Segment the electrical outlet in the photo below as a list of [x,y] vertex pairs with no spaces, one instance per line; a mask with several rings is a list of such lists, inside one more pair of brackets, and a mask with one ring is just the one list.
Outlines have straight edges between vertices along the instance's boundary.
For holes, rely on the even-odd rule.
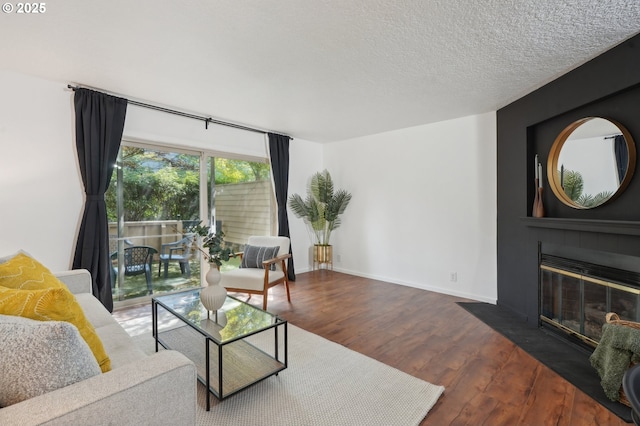
[[452,282],[456,282],[457,280],[457,272],[451,272],[450,277],[450,281]]
[[336,259],[337,263],[341,263],[341,255],[339,254],[337,254]]

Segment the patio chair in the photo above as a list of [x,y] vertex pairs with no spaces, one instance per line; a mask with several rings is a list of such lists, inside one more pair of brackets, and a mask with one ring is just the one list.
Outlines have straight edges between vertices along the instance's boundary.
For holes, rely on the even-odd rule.
[[[290,240],[286,237],[262,236],[251,236],[248,241],[244,251],[236,254],[242,258],[242,262],[240,268],[221,273],[221,284],[230,292],[248,293],[250,298],[252,294],[261,294],[263,298],[263,310],[267,309],[268,289],[282,283],[285,287],[288,301],[291,302],[287,275],[286,261],[292,256],[289,252]],[[268,248],[278,247],[277,253],[274,257]]]
[[[153,255],[158,252],[155,248],[147,246],[133,246],[124,248],[124,276],[134,276],[144,274],[146,279],[148,294],[153,294],[151,271],[153,259]],[[115,286],[118,275],[118,268],[117,264],[118,256],[118,252],[111,253],[111,274],[112,286]]]
[[[118,247],[118,239],[117,235],[111,235],[113,234],[109,235],[109,247],[110,253],[117,251]],[[136,245],[130,240],[125,238],[124,242],[125,246],[132,246]]]
[[192,256],[193,244],[197,234],[187,234],[185,237],[177,241],[170,243],[161,244],[161,251],[159,257],[159,268],[158,277],[160,275],[163,264],[164,266],[164,278],[168,278],[168,266],[170,262],[174,261],[179,263],[181,274],[186,274],[190,278],[190,264],[189,262]]

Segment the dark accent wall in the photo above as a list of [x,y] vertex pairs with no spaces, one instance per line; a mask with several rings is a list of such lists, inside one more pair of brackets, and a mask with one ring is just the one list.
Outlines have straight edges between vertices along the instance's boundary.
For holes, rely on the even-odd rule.
[[[566,251],[611,264],[616,262],[617,255],[627,263],[630,255],[640,257],[640,172],[638,168],[628,188],[620,197],[609,204],[590,210],[576,210],[562,204],[551,192],[546,177],[546,165],[549,150],[559,132],[576,119],[589,116],[599,116],[616,120],[628,129],[636,143],[636,148],[640,154],[640,36],[637,35],[585,64],[498,111],[497,116],[497,248],[498,304],[509,309],[533,326],[538,326],[538,259],[539,247],[550,247],[556,252]],[[534,159],[536,152],[544,167],[544,202],[547,218],[532,218]]]

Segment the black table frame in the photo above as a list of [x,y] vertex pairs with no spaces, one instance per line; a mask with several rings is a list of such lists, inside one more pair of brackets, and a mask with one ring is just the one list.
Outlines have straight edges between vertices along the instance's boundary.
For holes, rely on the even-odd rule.
[[[209,394],[213,394],[218,400],[223,400],[271,376],[276,375],[281,371],[288,367],[288,322],[273,314],[275,320],[273,324],[263,328],[234,338],[224,342],[221,342],[214,338],[201,328],[195,325],[158,299],[168,295],[159,295],[152,298],[152,331],[155,342],[155,349],[157,353],[160,345],[166,349],[171,349],[178,350],[180,349],[170,347],[167,343],[162,341],[158,329],[158,305],[196,331],[205,338],[205,379],[198,375],[198,380],[204,385],[208,391],[206,405],[206,410],[210,412],[210,399]],[[265,332],[274,328],[274,356],[266,355],[282,365],[270,373],[225,395],[223,392],[223,348],[227,345],[244,339],[253,335]],[[210,378],[210,343],[213,342],[218,348],[218,391],[211,387]],[[279,356],[279,331],[280,326],[284,328],[283,350],[284,354],[284,361],[280,361]],[[231,296],[226,296],[241,303],[245,304],[247,303]],[[184,293],[196,291],[192,289],[184,292]],[[253,309],[262,310],[255,307],[251,305]]]

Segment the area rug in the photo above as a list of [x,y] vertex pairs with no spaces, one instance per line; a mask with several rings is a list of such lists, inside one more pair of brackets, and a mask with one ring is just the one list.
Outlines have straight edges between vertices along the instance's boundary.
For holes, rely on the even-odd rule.
[[[428,383],[345,347],[289,324],[289,364],[286,370],[222,401],[211,396],[211,412],[205,412],[206,396],[205,387],[198,383],[198,402],[197,425],[409,425],[417,425],[422,421],[444,391],[444,387]],[[153,352],[154,343],[149,334],[133,337],[138,345],[148,353]]]

